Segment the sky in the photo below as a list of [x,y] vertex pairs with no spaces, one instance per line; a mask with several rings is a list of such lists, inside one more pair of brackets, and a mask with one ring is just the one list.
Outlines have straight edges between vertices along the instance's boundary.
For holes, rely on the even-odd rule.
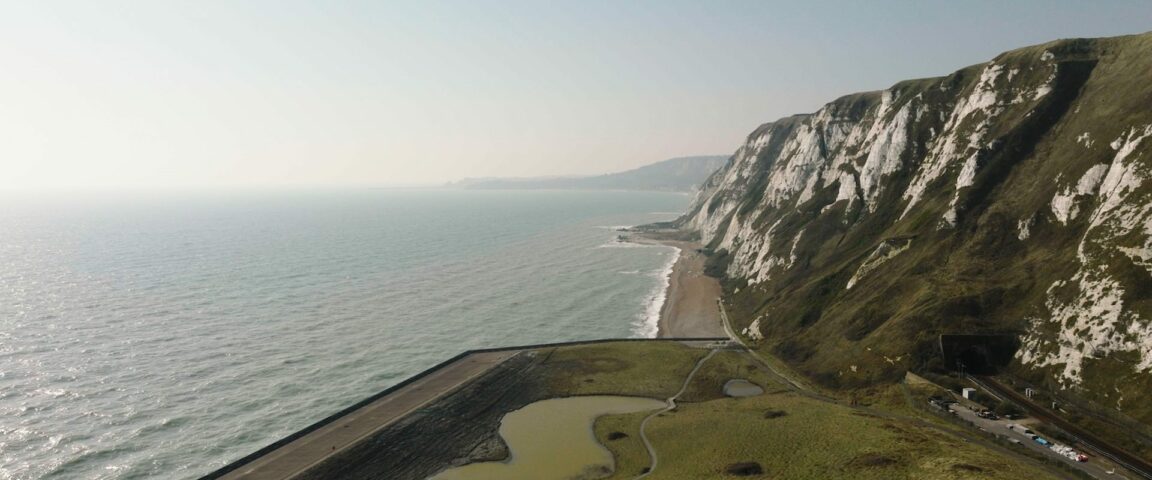
[[0,1],[0,189],[370,186],[436,184],[468,177],[596,174],[628,169],[672,157],[701,154],[730,154],[755,126],[786,115],[813,111],[842,94],[885,88],[903,79],[943,75],[1010,49],[1060,38],[1108,36],[1152,31],[1152,0],[888,1],[457,1],[120,1]]

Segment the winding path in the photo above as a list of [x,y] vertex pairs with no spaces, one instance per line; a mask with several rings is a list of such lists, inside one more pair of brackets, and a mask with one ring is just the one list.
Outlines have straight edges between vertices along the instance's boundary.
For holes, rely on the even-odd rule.
[[812,393],[812,389],[794,380],[776,368],[769,362],[759,355],[760,354],[747,345],[743,340],[731,327],[730,321],[721,299],[717,299],[717,304],[724,329],[727,335],[747,353],[755,360],[775,375],[782,380],[794,390],[807,393]]
[[691,371],[687,376],[680,390],[674,395],[666,400],[667,404],[665,408],[655,412],[645,417],[640,426],[639,431],[640,437],[650,457],[651,461],[650,465],[647,471],[634,478],[637,479],[643,478],[655,471],[658,463],[658,458],[655,450],[645,432],[646,425],[653,418],[676,408],[676,399],[684,393],[695,375],[706,361],[716,354],[721,349],[717,348],[713,348],[708,354],[699,360]]

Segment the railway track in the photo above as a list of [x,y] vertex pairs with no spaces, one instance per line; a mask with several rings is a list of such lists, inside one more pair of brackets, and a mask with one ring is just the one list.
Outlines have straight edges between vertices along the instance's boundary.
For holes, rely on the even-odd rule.
[[1031,401],[1030,399],[990,377],[982,376],[968,376],[972,381],[989,392],[1009,399],[1027,411],[1032,416],[1042,421],[1053,425],[1074,437],[1084,448],[1096,454],[1109,459],[1128,469],[1133,473],[1147,480],[1152,480],[1152,463],[1147,460],[1101,439],[1090,432],[1066,420]]

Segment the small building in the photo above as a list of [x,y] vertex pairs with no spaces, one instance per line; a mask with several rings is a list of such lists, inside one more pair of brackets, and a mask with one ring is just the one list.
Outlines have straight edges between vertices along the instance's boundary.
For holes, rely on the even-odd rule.
[[973,388],[963,388],[961,394],[962,392],[962,396],[966,399],[973,400],[975,395],[976,390]]

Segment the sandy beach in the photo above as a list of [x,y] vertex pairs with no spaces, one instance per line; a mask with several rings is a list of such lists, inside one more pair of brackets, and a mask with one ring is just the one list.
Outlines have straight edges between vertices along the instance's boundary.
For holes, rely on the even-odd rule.
[[662,308],[658,326],[658,338],[711,337],[724,337],[725,333],[720,318],[716,302],[721,293],[721,288],[718,280],[704,274],[705,255],[697,251],[702,245],[686,241],[658,239],[640,235],[635,235],[628,240],[640,243],[651,243],[671,246],[680,249],[680,255],[672,270],[665,302]]

